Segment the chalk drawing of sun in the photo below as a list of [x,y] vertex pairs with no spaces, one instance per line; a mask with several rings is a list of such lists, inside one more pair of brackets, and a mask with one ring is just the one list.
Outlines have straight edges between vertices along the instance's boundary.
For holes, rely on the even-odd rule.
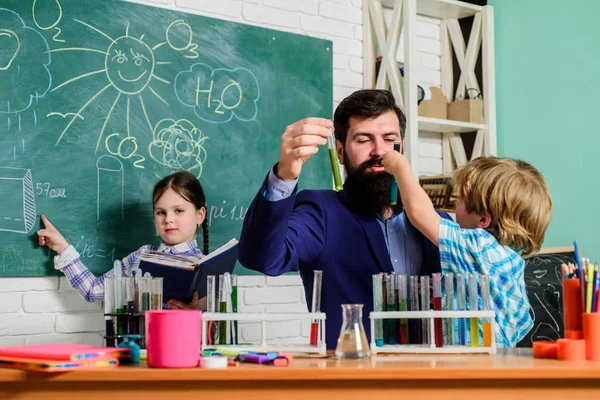
[[144,35],[138,38],[129,35],[129,25],[127,25],[124,36],[114,39],[99,29],[83,21],[72,19],[76,22],[100,34],[111,42],[106,50],[86,48],[60,48],[51,50],[51,52],[70,51],[84,51],[104,54],[104,68],[79,75],[56,86],[50,91],[55,91],[80,79],[105,73],[109,83],[97,92],[77,111],[59,136],[56,145],[58,145],[78,116],[105,91],[111,88],[116,90],[116,96],[106,116],[97,140],[96,151],[98,151],[105,129],[113,111],[123,97],[126,101],[126,115],[127,137],[130,137],[129,123],[130,119],[130,104],[133,99],[139,101],[150,131],[154,131],[149,120],[144,101],[143,92],[147,89],[159,100],[168,106],[168,103],[153,89],[152,85],[154,80],[167,84],[171,82],[158,76],[154,73],[156,65],[169,64],[171,62],[161,62],[155,60],[154,50],[163,45],[163,42],[151,47],[143,41]]
[[125,36],[117,39],[110,45],[105,60],[105,65],[106,73],[111,84],[123,94],[132,95],[138,94],[148,86],[152,78],[154,67],[154,55],[151,48],[147,44],[136,38]]

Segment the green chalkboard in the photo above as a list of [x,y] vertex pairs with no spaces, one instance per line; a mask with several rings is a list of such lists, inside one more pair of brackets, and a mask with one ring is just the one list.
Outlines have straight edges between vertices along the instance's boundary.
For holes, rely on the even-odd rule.
[[[45,214],[82,255],[83,262],[96,274],[108,270],[114,258],[121,258],[144,244],[160,242],[153,225],[151,194],[154,183],[175,169],[186,169],[198,176],[207,194],[211,250],[240,234],[244,214],[270,167],[278,160],[280,136],[288,124],[308,116],[332,117],[332,45],[330,41],[127,2],[100,0],[3,0],[0,5],[0,276],[41,276],[54,274],[51,251],[38,247],[36,231],[40,228],[39,214]],[[326,151],[318,153],[305,167],[299,186],[318,188],[332,187]],[[238,266],[237,273],[247,272]]]

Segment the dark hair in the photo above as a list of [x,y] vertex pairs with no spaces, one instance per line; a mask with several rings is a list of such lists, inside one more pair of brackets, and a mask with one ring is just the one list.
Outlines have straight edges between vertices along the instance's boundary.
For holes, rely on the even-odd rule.
[[399,118],[401,138],[404,139],[406,123],[406,118],[404,113],[396,104],[394,97],[389,91],[380,89],[366,89],[356,91],[341,101],[336,110],[334,116],[334,121],[335,137],[344,145],[350,125],[349,121],[351,117],[357,117],[362,119],[373,118],[377,117],[388,111],[393,110]]
[[[204,192],[198,179],[192,173],[185,171],[179,171],[164,178],[155,185],[153,192],[153,204],[154,206],[161,196],[170,188],[185,199],[194,205],[196,209],[206,208],[206,200]],[[204,255],[209,253],[208,214],[202,224],[203,236],[204,242],[203,251]]]

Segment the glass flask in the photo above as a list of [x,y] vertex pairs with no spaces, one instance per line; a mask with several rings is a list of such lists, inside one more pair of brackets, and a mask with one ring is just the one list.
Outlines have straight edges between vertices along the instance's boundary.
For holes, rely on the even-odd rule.
[[338,340],[335,354],[338,359],[359,359],[368,358],[370,355],[369,347],[362,321],[362,304],[342,304],[343,316],[343,321],[342,326]]

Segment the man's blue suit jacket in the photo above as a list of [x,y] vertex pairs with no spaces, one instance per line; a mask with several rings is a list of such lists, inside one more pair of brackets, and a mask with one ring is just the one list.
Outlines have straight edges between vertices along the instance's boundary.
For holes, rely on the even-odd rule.
[[[239,261],[245,267],[272,276],[278,276],[289,271],[299,271],[303,282],[307,303],[311,304],[314,270],[323,270],[321,311],[326,313],[326,343],[328,349],[335,349],[342,324],[342,312],[341,305],[346,303],[363,304],[363,325],[370,341],[369,314],[373,308],[372,274],[391,273],[393,269],[381,226],[376,216],[352,212],[353,205],[345,191],[337,192],[330,190],[304,190],[280,201],[272,202],[264,198],[264,184],[246,214],[239,243]],[[420,275],[426,275],[440,271],[439,249],[412,226],[411,230],[420,240],[423,255]],[[443,217],[450,218],[446,213],[440,213]]]

